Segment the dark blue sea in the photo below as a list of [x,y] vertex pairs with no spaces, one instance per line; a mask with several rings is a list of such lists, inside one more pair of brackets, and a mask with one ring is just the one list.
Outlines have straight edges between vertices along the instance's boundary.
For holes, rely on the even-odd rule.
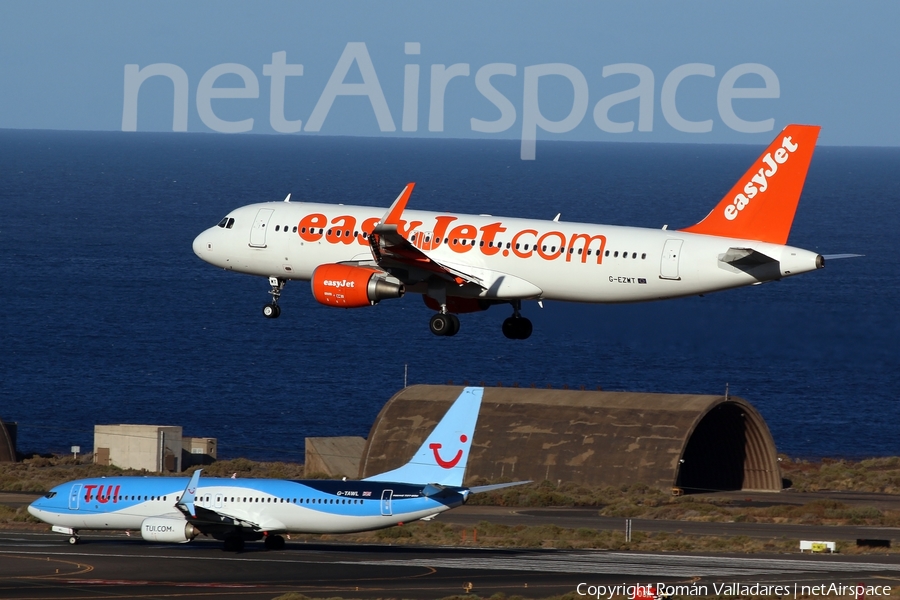
[[900,149],[823,147],[816,150],[789,243],[823,253],[861,253],[864,258],[831,261],[825,269],[774,283],[681,300],[620,306],[527,303],[523,312],[534,321],[535,334],[525,342],[506,340],[499,329],[507,307],[464,316],[460,335],[438,339],[427,330],[430,312],[416,295],[349,312],[315,304],[307,284],[290,281],[282,297],[282,318],[268,321],[260,313],[269,289],[266,280],[221,271],[199,260],[190,249],[193,238],[233,208],[251,202],[292,199],[387,207],[408,181],[418,182],[410,206],[423,209],[568,220],[669,228],[684,227],[703,218],[763,149],[755,146],[620,144],[539,142],[537,161],[519,161],[518,142],[285,136],[17,131],[0,131],[0,417],[19,423],[19,451],[67,451],[72,444],[91,449],[95,423],[182,424],[186,435],[218,437],[220,456],[302,461],[305,436],[366,435],[381,406],[403,386],[405,365],[410,383],[469,383],[710,394],[729,392],[752,402],[766,418],[780,451],[798,457],[900,455],[900,326],[900,269],[897,265],[900,199]]

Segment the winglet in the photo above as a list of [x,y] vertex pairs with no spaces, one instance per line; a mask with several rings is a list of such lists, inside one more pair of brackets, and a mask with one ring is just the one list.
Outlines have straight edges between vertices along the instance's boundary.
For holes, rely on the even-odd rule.
[[401,216],[405,209],[414,187],[416,183],[408,183],[401,193],[394,202],[385,214],[381,221],[381,225],[397,225]]
[[819,126],[791,124],[782,131],[714,209],[701,222],[681,230],[691,233],[761,241],[778,244],[786,244],[820,129]]
[[198,469],[193,474],[178,502],[176,503],[176,507],[180,508],[192,517],[196,518],[196,514],[194,504],[200,476],[202,469]]

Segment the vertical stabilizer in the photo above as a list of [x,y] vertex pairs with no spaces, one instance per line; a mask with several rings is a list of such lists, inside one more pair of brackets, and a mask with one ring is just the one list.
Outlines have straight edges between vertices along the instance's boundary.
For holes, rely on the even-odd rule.
[[787,241],[820,128],[816,126],[791,124],[785,128],[706,218],[695,225],[681,230],[686,232],[783,244]]
[[483,394],[483,387],[467,387],[454,402],[409,462],[400,468],[367,478],[368,481],[385,481],[415,484],[437,484],[447,486],[462,486],[463,480]]

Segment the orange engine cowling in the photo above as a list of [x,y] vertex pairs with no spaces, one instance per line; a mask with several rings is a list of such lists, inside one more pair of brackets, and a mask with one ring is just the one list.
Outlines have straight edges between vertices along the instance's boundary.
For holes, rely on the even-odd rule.
[[320,266],[315,270],[311,279],[311,286],[314,297],[319,303],[329,306],[348,308],[355,308],[377,304],[382,299],[403,297],[405,291],[403,283],[388,281],[384,272],[375,269],[337,264],[326,264]]

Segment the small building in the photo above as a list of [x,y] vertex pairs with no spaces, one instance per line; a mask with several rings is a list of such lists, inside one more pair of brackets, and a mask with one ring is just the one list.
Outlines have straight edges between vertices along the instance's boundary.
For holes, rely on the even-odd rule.
[[177,473],[182,471],[182,453],[183,447],[181,426],[168,426],[120,424],[116,425],[94,425],[94,463],[114,466],[125,469],[133,469],[160,472]]
[[206,437],[182,437],[182,470],[194,466],[211,464],[217,460],[217,439]]

